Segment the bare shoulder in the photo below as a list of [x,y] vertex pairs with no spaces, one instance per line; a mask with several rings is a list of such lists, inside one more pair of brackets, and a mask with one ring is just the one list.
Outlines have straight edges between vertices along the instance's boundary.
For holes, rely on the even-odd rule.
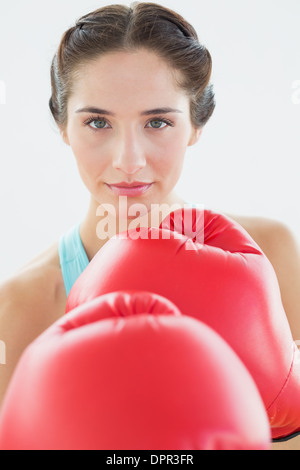
[[57,274],[54,269],[48,266],[35,266],[17,274],[3,282],[0,286],[0,326],[2,339],[6,340],[7,344],[14,343],[14,347],[17,347],[16,341],[24,345],[31,341],[59,317],[63,313],[61,308],[62,303],[59,299],[59,289],[57,283]]
[[259,217],[234,216],[227,214],[242,226],[259,246],[274,267],[282,293],[284,302],[289,302],[293,293],[299,292],[300,278],[300,257],[299,240],[288,225],[280,221],[272,219]]
[[249,234],[254,241],[259,245],[262,250],[270,260],[272,262],[276,263],[281,260],[286,260],[287,255],[289,258],[291,253],[299,253],[298,241],[295,235],[292,231],[291,228],[282,221],[270,218],[245,216],[226,214],[229,217],[241,225]]
[[27,346],[48,327],[64,314],[66,299],[62,277],[59,265],[56,261],[55,244],[21,269],[14,275],[0,284],[0,338],[6,349],[6,363],[0,367],[0,405],[15,367],[22,353]]
[[0,284],[0,303],[2,313],[4,305],[14,305],[14,312],[18,311],[18,306],[22,310],[27,309],[34,314],[38,307],[42,310],[41,314],[45,322],[50,322],[61,316],[66,298],[63,280],[59,262],[57,241],[55,243],[18,270],[14,275]]

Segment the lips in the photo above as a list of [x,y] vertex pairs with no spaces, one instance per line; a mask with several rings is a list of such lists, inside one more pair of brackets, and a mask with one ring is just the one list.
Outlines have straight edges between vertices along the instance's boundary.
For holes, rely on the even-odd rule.
[[139,196],[143,194],[150,189],[153,183],[149,183],[137,182],[130,183],[122,182],[123,183],[113,184],[107,184],[111,191],[115,193],[116,195],[121,196]]

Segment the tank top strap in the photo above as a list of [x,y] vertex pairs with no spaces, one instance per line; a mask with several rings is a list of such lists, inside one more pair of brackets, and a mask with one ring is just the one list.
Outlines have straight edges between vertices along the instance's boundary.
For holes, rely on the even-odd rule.
[[67,296],[68,296],[71,289],[76,280],[89,264],[89,261],[81,240],[79,231],[80,225],[79,223],[72,227],[64,234],[60,237],[58,246],[60,263]]

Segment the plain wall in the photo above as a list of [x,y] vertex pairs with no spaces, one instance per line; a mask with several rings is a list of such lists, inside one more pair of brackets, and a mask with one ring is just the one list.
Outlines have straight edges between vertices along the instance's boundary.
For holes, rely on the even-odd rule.
[[[215,89],[217,106],[197,145],[187,150],[185,166],[177,188],[179,193],[188,200],[203,204],[208,208],[233,214],[259,216],[280,220],[289,226],[297,236],[300,232],[299,194],[300,59],[300,0],[186,0],[156,1],[181,13],[197,30],[200,39],[210,51],[213,61],[213,82]],[[80,179],[71,149],[64,144],[49,112],[48,105],[50,94],[50,63],[63,33],[83,14],[113,2],[83,0],[53,0],[49,2],[34,0],[1,0],[0,7],[0,156],[1,247],[0,280],[9,276],[22,265],[51,244],[69,227],[82,219],[87,209],[89,194]],[[131,4],[118,0],[114,3]]]

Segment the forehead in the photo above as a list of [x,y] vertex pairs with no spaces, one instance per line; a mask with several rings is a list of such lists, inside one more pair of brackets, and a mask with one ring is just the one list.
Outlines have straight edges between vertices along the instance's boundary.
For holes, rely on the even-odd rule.
[[132,52],[112,52],[99,57],[88,63],[78,70],[73,85],[73,91],[70,101],[86,105],[94,105],[98,104],[104,107],[119,109],[140,106],[153,108],[156,103],[159,108],[162,104],[171,106],[181,104],[181,106],[187,105],[188,99],[184,93],[176,84],[175,77],[178,73],[171,69],[165,61],[152,52],[144,50],[139,50]]

